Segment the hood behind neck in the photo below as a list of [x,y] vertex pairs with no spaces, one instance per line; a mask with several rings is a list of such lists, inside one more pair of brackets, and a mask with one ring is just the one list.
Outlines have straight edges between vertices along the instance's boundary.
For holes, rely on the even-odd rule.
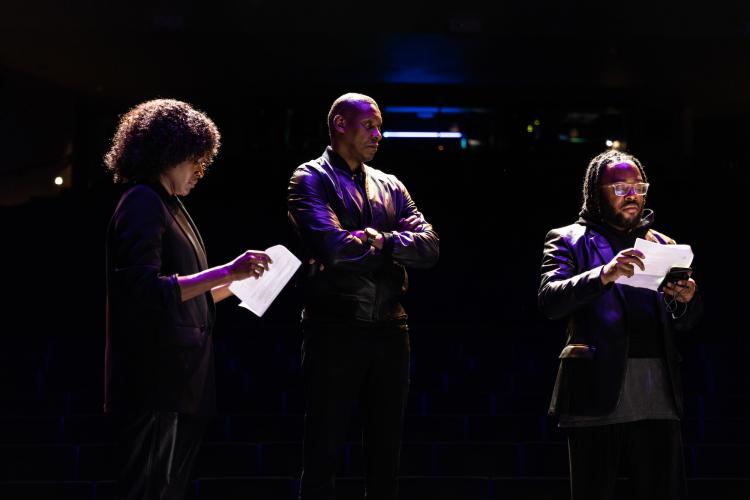
[[642,215],[641,219],[638,225],[629,231],[624,232],[614,227],[600,219],[596,219],[585,213],[580,215],[577,223],[591,228],[607,235],[631,236],[642,237],[646,234],[653,224],[654,218],[654,212],[650,209],[644,209]]

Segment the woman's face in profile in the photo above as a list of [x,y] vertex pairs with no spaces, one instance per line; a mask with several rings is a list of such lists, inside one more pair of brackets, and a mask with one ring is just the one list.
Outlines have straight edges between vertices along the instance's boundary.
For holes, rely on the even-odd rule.
[[201,162],[194,160],[187,160],[168,169],[160,175],[160,179],[161,183],[169,193],[173,195],[186,196],[196,185],[199,180],[203,177],[205,169]]

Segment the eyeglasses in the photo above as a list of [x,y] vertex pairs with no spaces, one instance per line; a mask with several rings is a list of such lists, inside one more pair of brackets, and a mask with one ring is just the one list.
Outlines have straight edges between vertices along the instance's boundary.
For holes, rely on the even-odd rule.
[[629,183],[619,182],[616,183],[605,185],[605,187],[610,187],[614,189],[615,195],[620,197],[628,195],[631,191],[637,195],[645,195],[647,192],[649,187],[649,183],[640,182],[636,183]]

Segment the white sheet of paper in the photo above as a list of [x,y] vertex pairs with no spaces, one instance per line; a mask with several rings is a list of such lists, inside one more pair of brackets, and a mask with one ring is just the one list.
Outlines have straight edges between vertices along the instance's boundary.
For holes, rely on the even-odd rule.
[[258,316],[262,316],[281,291],[286,285],[302,263],[289,250],[282,245],[277,245],[269,248],[265,251],[272,259],[269,269],[259,279],[251,278],[233,282],[229,286],[230,291],[241,300],[239,305],[249,310]]
[[656,291],[671,267],[690,267],[693,259],[693,253],[690,245],[670,245],[655,243],[638,237],[634,248],[642,252],[646,257],[643,261],[646,271],[641,271],[639,267],[635,266],[635,274],[631,277],[620,277],[616,282],[620,284],[651,289]]

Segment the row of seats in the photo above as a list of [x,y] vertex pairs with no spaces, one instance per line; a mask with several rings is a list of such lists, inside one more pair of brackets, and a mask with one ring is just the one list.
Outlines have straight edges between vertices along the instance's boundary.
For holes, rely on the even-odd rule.
[[[469,390],[445,392],[439,389],[429,391],[412,388],[409,393],[409,399],[406,410],[408,414],[424,416],[450,414],[457,415],[472,414],[499,415],[511,413],[545,415],[548,406],[551,388],[547,388],[542,392],[522,392],[510,393]],[[221,380],[217,383],[218,405],[221,413],[296,414],[304,413],[304,399],[301,382],[291,387],[283,388],[264,387],[248,392],[243,392],[232,385]],[[89,388],[75,391],[51,392],[42,394],[30,393],[5,393],[4,402],[0,415],[63,415],[89,413],[93,414],[101,411],[101,388]],[[704,419],[719,418],[750,418],[750,393],[706,395],[701,393],[687,393],[684,398],[686,416]]]
[[[437,336],[438,341],[424,342],[412,350],[412,386],[418,390],[441,390],[451,392],[469,387],[487,392],[524,392],[530,389],[549,391],[554,380],[558,342],[547,342],[541,345],[531,342],[514,344],[507,348],[501,363],[486,354],[495,350],[496,337],[475,335],[460,342],[451,337]],[[247,332],[217,339],[217,366],[220,381],[245,392],[256,392],[268,382],[268,374],[273,373],[278,388],[287,388],[299,385],[300,369],[299,341],[285,329],[277,329],[265,326],[263,331],[249,338]],[[47,341],[35,349],[16,351],[5,359],[3,369],[14,374],[14,386],[20,390],[39,393],[60,391],[91,385],[92,373],[101,374],[101,346],[92,347],[90,352],[82,351],[77,344],[74,349],[60,341]],[[742,346],[730,351],[724,346],[700,344],[685,354],[684,373],[687,389],[709,395],[745,392],[750,385],[750,373],[734,369],[750,352],[750,348]]]
[[[543,477],[523,478],[491,477],[432,477],[404,476],[399,479],[399,500],[560,500],[569,497],[568,479]],[[262,478],[223,478],[199,478],[190,485],[187,500],[244,500],[251,499],[274,500],[296,500],[298,490],[298,480],[290,477]],[[44,499],[67,500],[103,500],[111,498],[114,487],[113,481],[95,481],[35,482],[16,481],[12,482],[0,482],[0,498],[11,498],[15,500],[35,500]],[[743,500],[750,496],[750,479],[729,478],[725,479],[691,478],[688,482],[688,490],[692,500]],[[343,478],[337,481],[337,500],[361,500],[364,487],[362,478]],[[618,480],[616,500],[628,498],[628,478]]]
[[[558,442],[564,440],[564,434],[555,424],[553,420],[545,416],[517,414],[502,415],[452,415],[406,416],[404,428],[404,441],[441,442],[481,441],[502,442],[527,442],[531,441]],[[110,442],[114,440],[114,425],[111,417],[100,414],[87,415],[47,416],[10,416],[0,417],[0,444],[81,444]],[[207,441],[227,441],[256,442],[302,440],[303,418],[302,414],[288,415],[269,415],[235,414],[216,417],[210,423],[206,437]],[[706,419],[688,418],[683,423],[683,435],[687,444],[750,444],[750,419]],[[348,440],[355,441],[360,437],[361,428],[358,418],[354,417],[350,426]]]
[[[565,443],[528,442],[523,443],[467,442],[404,443],[402,454],[401,473],[408,475],[448,476],[457,475],[502,476],[547,476],[564,477],[568,473],[567,448]],[[94,480],[113,479],[115,475],[115,447],[111,444],[89,444],[85,445],[0,445],[0,480]],[[289,442],[247,443],[239,442],[207,442],[201,449],[195,472],[197,476],[296,476],[301,470],[302,445],[299,441]],[[685,452],[688,474],[692,477],[742,477],[750,479],[745,458],[750,454],[750,445],[688,445]],[[342,448],[340,473],[345,476],[360,476],[363,472],[361,442],[349,442]]]

